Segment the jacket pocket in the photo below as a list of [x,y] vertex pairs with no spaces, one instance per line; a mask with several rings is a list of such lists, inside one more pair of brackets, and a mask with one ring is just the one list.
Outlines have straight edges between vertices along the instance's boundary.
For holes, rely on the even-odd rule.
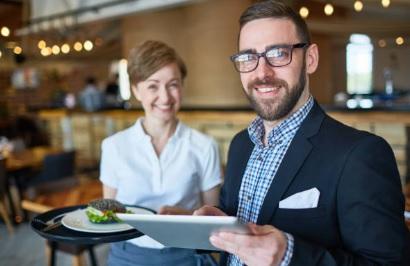
[[276,217],[282,219],[305,219],[321,217],[326,215],[326,210],[325,206],[320,206],[316,208],[296,209],[288,209],[278,208],[275,214]]

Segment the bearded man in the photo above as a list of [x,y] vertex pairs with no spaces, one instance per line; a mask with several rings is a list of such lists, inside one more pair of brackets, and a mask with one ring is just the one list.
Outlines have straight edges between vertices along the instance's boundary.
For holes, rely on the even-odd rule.
[[309,87],[309,75],[315,72],[319,59],[318,46],[311,42],[307,26],[302,18],[289,7],[277,1],[262,1],[252,5],[241,16],[238,44],[239,52],[230,58],[239,74],[245,93],[258,115],[248,128],[235,136],[230,147],[224,183],[218,208],[206,206],[196,211],[194,215],[225,215],[236,216],[249,227],[250,234],[221,232],[210,236],[210,243],[225,251],[221,261],[221,265],[327,265],[409,265],[409,233],[404,221],[404,199],[401,189],[400,179],[393,153],[388,144],[380,137],[348,127],[326,115],[311,95]]

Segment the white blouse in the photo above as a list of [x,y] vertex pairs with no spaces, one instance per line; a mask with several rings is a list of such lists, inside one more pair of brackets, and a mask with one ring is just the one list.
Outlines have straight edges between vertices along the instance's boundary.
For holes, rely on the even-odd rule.
[[[102,153],[100,169],[100,179],[106,186],[117,189],[116,199],[124,204],[137,205],[150,208],[156,211],[163,205],[177,206],[187,209],[195,209],[201,206],[201,192],[209,190],[221,183],[221,173],[219,156],[217,144],[212,138],[197,131],[179,122],[174,134],[168,141],[159,157],[156,154],[150,137],[144,132],[140,117],[133,126],[105,139],[102,144]],[[149,237],[142,237],[130,241],[140,246],[161,248],[161,244],[150,241],[144,241]]]

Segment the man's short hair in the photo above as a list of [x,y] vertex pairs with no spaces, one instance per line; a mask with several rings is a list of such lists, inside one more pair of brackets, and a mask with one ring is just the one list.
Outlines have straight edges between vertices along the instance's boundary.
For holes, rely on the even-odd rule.
[[247,23],[254,20],[258,19],[267,18],[282,18],[291,20],[295,24],[298,36],[301,42],[310,44],[311,40],[310,34],[306,23],[304,19],[296,12],[290,7],[279,1],[271,0],[263,0],[255,3],[248,7],[242,14],[239,20],[240,26],[240,30]]
[[170,47],[166,44],[160,41],[148,40],[138,45],[134,48],[131,51],[128,58],[128,65],[127,69],[132,84],[134,85],[140,82],[146,80],[150,76],[161,68],[171,63],[176,63],[181,73],[182,80],[186,77],[187,73],[186,66],[184,62],[174,49]]

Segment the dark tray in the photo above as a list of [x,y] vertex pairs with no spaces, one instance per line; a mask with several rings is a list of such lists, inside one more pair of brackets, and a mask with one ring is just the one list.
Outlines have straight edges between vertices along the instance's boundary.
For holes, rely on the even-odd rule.
[[[35,217],[30,223],[33,230],[41,236],[48,240],[52,241],[63,242],[81,245],[87,245],[94,244],[107,243],[127,240],[138,237],[144,234],[135,229],[132,229],[124,231],[111,233],[91,233],[83,232],[72,230],[61,225],[58,227],[48,231],[44,232],[41,230],[46,226],[38,220],[45,222],[61,214],[70,212],[78,209],[87,207],[87,205],[76,205],[78,206],[73,206],[55,209],[49,211],[41,214]],[[150,209],[138,206],[134,206],[136,207],[143,208],[152,211]]]

